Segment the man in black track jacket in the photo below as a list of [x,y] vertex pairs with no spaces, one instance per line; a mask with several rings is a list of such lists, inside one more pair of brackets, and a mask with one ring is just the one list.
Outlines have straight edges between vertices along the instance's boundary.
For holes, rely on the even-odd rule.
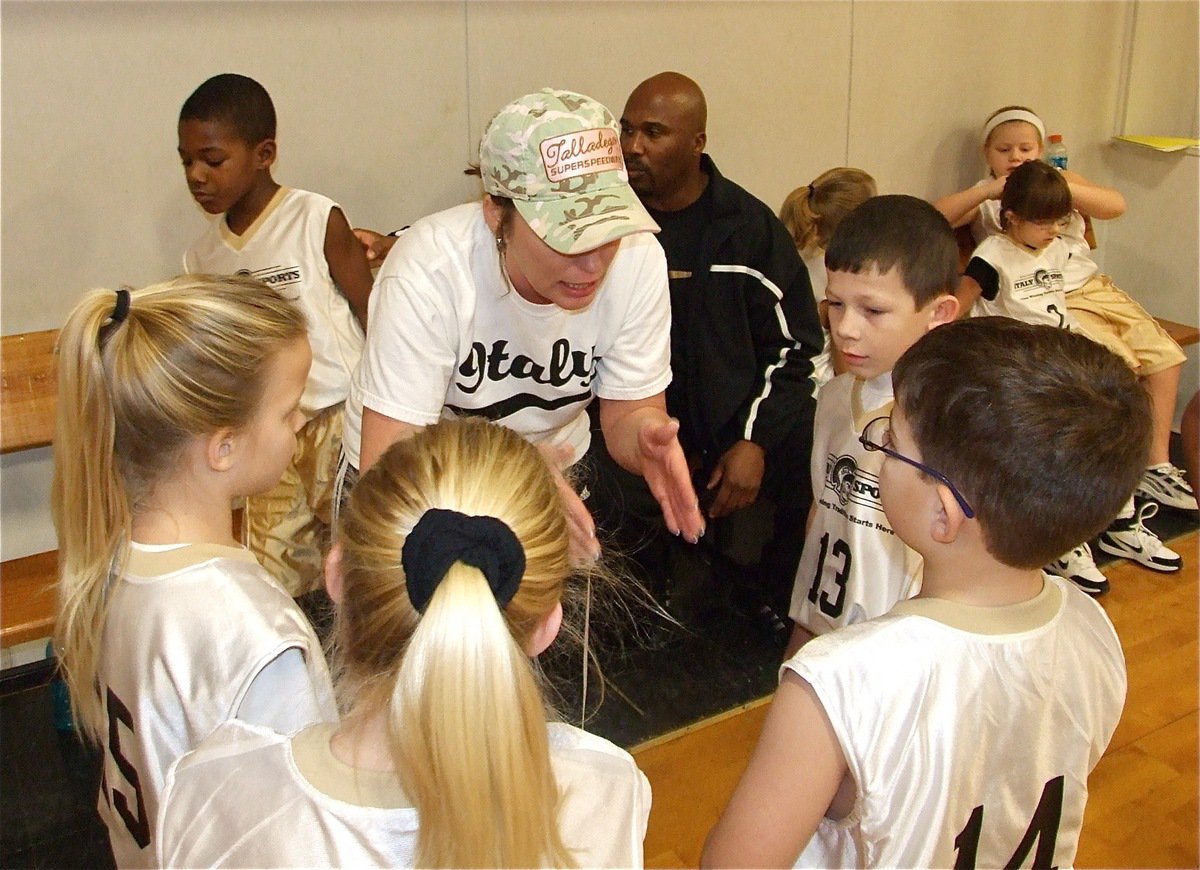
[[757,579],[758,605],[767,604],[779,615],[786,615],[811,497],[808,468],[814,407],[811,358],[821,348],[821,334],[807,271],[784,227],[764,203],[720,174],[706,153],[706,107],[703,93],[692,79],[667,71],[642,82],[629,97],[621,121],[621,142],[631,185],[662,229],[658,237],[667,255],[672,309],[672,382],[667,392],[668,411],[681,421],[680,439],[695,471],[697,488],[708,517],[718,521],[757,502],[760,491],[775,503],[775,524],[761,558]]

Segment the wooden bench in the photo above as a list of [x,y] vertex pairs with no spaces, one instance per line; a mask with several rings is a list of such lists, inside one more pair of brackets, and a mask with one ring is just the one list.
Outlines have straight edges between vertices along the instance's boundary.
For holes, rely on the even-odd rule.
[[[4,454],[49,446],[53,438],[57,392],[57,375],[55,349],[57,329],[3,337],[0,347],[0,451]],[[5,648],[46,637],[52,634],[56,608],[57,551],[51,551],[9,560],[0,564],[0,647]]]
[[[1166,319],[1161,317],[1155,317],[1158,322],[1181,347],[1200,342],[1200,328]],[[959,270],[960,274],[964,271],[976,246],[969,225],[964,225],[955,229],[955,236],[959,252]],[[1085,237],[1093,249],[1096,245],[1090,219],[1085,217]]]
[[1200,342],[1200,328],[1166,319],[1161,317],[1156,317],[1156,319],[1165,330],[1181,347]]

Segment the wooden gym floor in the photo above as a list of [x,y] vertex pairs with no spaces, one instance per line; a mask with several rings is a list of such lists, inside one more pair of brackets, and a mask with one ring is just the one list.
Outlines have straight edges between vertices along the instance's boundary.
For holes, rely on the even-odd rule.
[[[1193,531],[1168,543],[1184,558],[1184,569],[1175,575],[1159,574],[1123,560],[1104,566],[1113,588],[1100,600],[1116,627],[1126,654],[1129,688],[1124,714],[1107,752],[1090,778],[1090,794],[1076,867],[1193,868],[1199,867],[1197,782],[1198,736],[1198,574],[1197,533]],[[646,867],[697,867],[704,839],[722,809],[751,753],[768,706],[767,698],[643,744],[632,750],[655,791],[645,848]]]
[[[1091,794],[1077,863],[1078,867],[1198,867],[1197,828],[1197,723],[1198,719],[1197,540],[1195,520],[1177,515],[1171,544],[1186,562],[1179,574],[1161,575],[1122,561],[1105,565],[1113,590],[1101,600],[1123,640],[1129,675],[1129,693],[1123,718],[1108,751],[1091,778]],[[596,719],[597,730],[630,745],[654,787],[654,798],[645,850],[647,867],[684,867],[697,865],[705,836],[722,810],[753,748],[769,699],[744,703],[770,691],[779,653],[745,626],[734,632],[733,614],[721,611],[704,617],[722,628],[706,658],[697,638],[675,639],[666,650],[648,654],[655,666],[609,672],[624,689],[603,706],[614,712]],[[74,737],[51,728],[51,692],[44,685],[0,696],[0,867],[111,867],[107,836],[94,810],[98,775],[96,760]],[[700,694],[709,697],[714,682],[727,686],[710,707],[700,711],[697,699],[662,691],[673,675],[690,673],[698,668],[710,677]],[[730,708],[732,712],[711,716],[711,711]],[[681,729],[677,723],[700,720]]]

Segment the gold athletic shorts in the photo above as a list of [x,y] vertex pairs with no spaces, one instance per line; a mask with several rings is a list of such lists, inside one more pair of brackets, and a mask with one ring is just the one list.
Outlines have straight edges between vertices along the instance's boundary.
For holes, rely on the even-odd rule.
[[297,448],[292,460],[280,481],[271,491],[245,499],[244,541],[266,569],[295,598],[322,586],[322,559],[330,543],[332,520],[332,499],[337,462],[341,447],[343,404],[339,403],[320,412],[306,423],[297,436]]
[[1067,306],[1079,322],[1085,335],[1123,358],[1134,372],[1143,377],[1182,364],[1186,359],[1185,353],[1156,320],[1122,290],[1114,285],[1108,275],[1097,274],[1077,289],[1066,294]]

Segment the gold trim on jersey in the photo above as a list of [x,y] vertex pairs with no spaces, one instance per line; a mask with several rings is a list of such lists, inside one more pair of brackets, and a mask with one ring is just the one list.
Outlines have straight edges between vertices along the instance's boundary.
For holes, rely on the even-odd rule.
[[[894,403],[893,399],[874,409],[867,409],[862,406],[862,392],[868,381],[855,377],[850,392],[850,409],[856,433],[861,434],[871,421],[881,416],[890,416]],[[882,376],[890,379],[891,373],[889,372]]]
[[281,185],[268,203],[245,231],[239,236],[230,229],[224,215],[220,219],[219,228],[220,236],[223,242],[236,251],[241,252],[253,238],[263,223],[267,220],[280,204],[285,196],[290,192],[290,188]]
[[412,803],[405,795],[394,772],[360,769],[347,764],[336,757],[331,750],[331,739],[337,726],[333,723],[323,723],[308,727],[290,737],[291,753],[297,770],[312,787],[328,797],[357,806],[391,809],[412,807]]
[[152,579],[186,570],[218,558],[230,559],[258,564],[250,550],[240,547],[206,543],[186,544],[168,549],[143,549],[135,543],[130,548],[128,562],[124,576],[128,579]]
[[1032,599],[1011,605],[993,606],[977,606],[933,598],[913,598],[899,602],[893,609],[892,613],[925,617],[959,630],[984,635],[1005,635],[1022,633],[1035,630],[1049,623],[1059,612],[1064,602],[1064,591],[1052,580],[1045,578],[1042,591]]

